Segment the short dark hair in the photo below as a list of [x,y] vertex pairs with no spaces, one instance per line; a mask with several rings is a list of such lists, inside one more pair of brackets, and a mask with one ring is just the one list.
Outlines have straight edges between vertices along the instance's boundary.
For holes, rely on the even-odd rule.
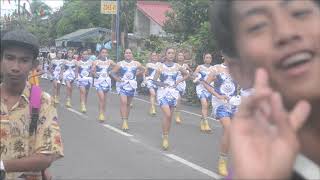
[[228,54],[228,55],[233,57],[237,55],[236,49],[234,41],[234,36],[231,17],[231,10],[232,2],[235,0],[216,0],[214,1],[210,1],[209,14],[209,18],[211,26],[211,30],[213,31],[218,48],[224,51],[224,53]]
[[100,49],[99,53],[100,53],[104,50],[106,50],[108,53],[108,49],[104,47]]
[[24,48],[29,49],[32,51],[34,59],[35,60],[39,54],[39,49],[40,45],[38,39],[32,34],[31,33],[24,30],[12,30],[14,31],[10,31],[3,35],[3,36],[1,39],[1,58],[2,60],[3,51],[8,48],[13,47],[20,47]]
[[[231,16],[232,16],[231,10],[232,12],[232,3],[236,0],[213,0],[215,1],[210,1],[209,13],[209,18],[211,26],[211,30],[213,31],[218,48],[223,51],[224,54],[230,57],[236,57],[237,55],[237,50],[235,45],[234,32]],[[320,7],[320,0],[314,0],[316,4]]]

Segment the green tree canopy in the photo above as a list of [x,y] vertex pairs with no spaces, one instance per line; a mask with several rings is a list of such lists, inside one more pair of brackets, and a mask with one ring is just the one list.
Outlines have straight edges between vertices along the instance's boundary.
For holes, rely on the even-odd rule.
[[64,5],[61,9],[61,18],[57,21],[56,26],[56,32],[58,37],[70,33],[79,29],[89,28],[94,27],[98,27],[111,28],[111,16],[101,14],[100,11],[100,5],[101,1],[99,0],[94,0],[90,1],[84,0],[72,0],[68,1],[65,1]]
[[210,0],[187,0],[189,1],[181,0],[169,0],[169,1],[173,8],[173,12],[167,14],[168,19],[164,26],[165,31],[174,35],[174,40],[179,43],[183,45],[191,45],[195,54],[195,59],[197,64],[201,64],[203,61],[201,56],[205,53],[213,53],[215,49],[214,39],[214,35],[210,33],[210,27],[208,11],[209,11],[209,4]]
[[208,6],[209,0],[169,0],[170,5],[171,4],[173,11],[168,13],[167,16],[169,18],[166,22],[164,28],[166,32],[171,33],[175,35],[177,41],[183,41],[187,40],[189,36],[194,34],[198,31],[201,26],[201,24],[207,21],[208,21]]

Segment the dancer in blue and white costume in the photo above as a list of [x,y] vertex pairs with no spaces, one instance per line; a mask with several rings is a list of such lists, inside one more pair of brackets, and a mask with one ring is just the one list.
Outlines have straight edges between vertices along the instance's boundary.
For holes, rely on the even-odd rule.
[[48,72],[49,66],[47,58],[42,56],[43,57],[39,57],[40,59],[41,64],[42,62],[42,72],[43,72],[41,76],[42,79],[48,79]]
[[[202,116],[200,122],[200,128],[201,132],[205,132],[209,133],[213,130],[210,127],[208,120],[208,114],[209,102],[211,98],[211,94],[202,84],[198,84],[196,87],[196,91],[197,95],[200,100],[201,104],[201,114]],[[205,53],[203,57],[204,64],[198,66],[195,71],[193,75],[197,78],[193,81],[196,83],[200,80],[205,80],[207,79],[209,74],[215,71],[215,68],[211,65],[212,59],[212,55],[208,53]]]
[[[209,75],[208,79],[207,79],[206,83],[202,83],[207,89],[209,91],[213,94],[212,101],[213,103],[214,101],[212,113],[214,117],[221,123],[224,130],[223,133],[220,146],[220,155],[218,165],[218,173],[224,176],[228,175],[227,168],[227,156],[229,148],[228,144],[230,124],[231,124],[231,120],[237,110],[237,108],[240,104],[241,101],[240,88],[236,82],[232,78],[229,72],[228,66],[228,60],[224,60],[224,62],[220,66],[216,66],[216,71]],[[214,85],[213,89],[209,84],[214,80]]]
[[[177,105],[177,101],[180,97],[179,91],[176,88],[178,84],[188,78],[188,74],[186,70],[176,63],[174,63],[175,57],[175,50],[172,48],[166,48],[166,54],[164,63],[160,64],[156,74],[154,77],[154,81],[160,80],[160,83],[163,83],[163,87],[158,87],[157,95],[157,99],[163,113],[162,130],[163,131],[162,148],[166,151],[169,147],[169,133],[171,125],[171,122],[175,106]],[[177,79],[179,72],[183,75],[183,79]]]
[[113,68],[111,73],[110,74],[118,83],[118,92],[120,96],[120,112],[123,123],[122,124],[122,130],[125,131],[129,130],[128,121],[128,119],[130,111],[130,105],[135,94],[135,93],[137,86],[136,75],[141,75],[142,76],[145,70],[145,69],[140,63],[140,62],[134,60],[133,55],[131,49],[126,49],[124,55],[125,60],[123,60],[117,63],[117,65]]
[[96,88],[98,97],[99,99],[99,115],[98,120],[101,122],[105,121],[105,110],[106,104],[107,94],[111,89],[112,84],[111,82],[111,78],[109,77],[109,73],[110,69],[116,65],[113,61],[108,59],[108,50],[105,48],[101,48],[100,51],[98,58],[94,61],[92,67],[92,71],[94,78],[94,87]]
[[91,73],[92,63],[89,59],[88,53],[85,49],[82,53],[82,58],[77,64],[76,76],[79,89],[80,89],[80,109],[82,113],[86,113],[86,107],[88,94],[92,83],[92,77]]
[[62,59],[62,52],[58,52],[57,57],[54,58],[51,62],[51,66],[50,68],[51,72],[51,76],[53,83],[53,91],[54,103],[57,104],[59,103],[60,89],[60,84],[62,79],[63,67],[64,59]]
[[[180,124],[182,120],[180,111],[179,109],[181,98],[185,93],[186,91],[186,82],[185,80],[181,82],[177,85],[177,90],[179,91],[180,95],[178,101],[177,99],[177,104],[175,110],[175,120],[177,124]],[[191,69],[189,68],[188,64],[185,63],[185,57],[183,52],[178,52],[177,55],[176,62],[189,74]],[[184,78],[180,71],[178,73],[177,80],[183,79]]]
[[155,106],[157,86],[153,83],[154,76],[156,73],[156,69],[157,71],[158,67],[160,64],[158,61],[158,55],[156,52],[152,52],[150,56],[151,56],[149,61],[150,62],[146,64],[146,69],[147,69],[145,73],[145,79],[143,83],[146,85],[149,90],[151,107],[150,108],[149,112],[151,115],[155,115],[156,114],[156,110]]
[[72,107],[71,102],[73,86],[73,84],[76,78],[76,70],[77,62],[73,57],[74,54],[72,50],[68,50],[68,52],[67,56],[68,56],[67,60],[65,60],[63,66],[64,64],[63,80],[65,81],[67,90],[66,92],[67,98],[66,103],[66,107],[70,108]]

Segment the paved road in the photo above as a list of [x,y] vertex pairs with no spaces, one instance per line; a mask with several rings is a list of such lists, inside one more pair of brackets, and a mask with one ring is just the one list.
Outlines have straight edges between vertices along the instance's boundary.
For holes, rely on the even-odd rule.
[[[222,129],[218,122],[213,120],[210,122],[214,128],[213,134],[204,134],[199,131],[200,108],[188,106],[182,106],[183,111],[182,113],[183,121],[181,125],[173,123],[169,138],[170,142],[170,149],[166,151],[161,150],[161,113],[159,107],[157,116],[153,117],[148,115],[149,103],[146,101],[148,97],[140,96],[136,97],[133,102],[133,108],[130,115],[129,122],[130,129],[128,133],[124,133],[120,130],[121,124],[119,109],[119,96],[113,93],[109,94],[108,99],[106,117],[107,119],[105,123],[99,123],[97,119],[98,115],[98,100],[94,89],[90,90],[86,115],[79,112],[79,92],[75,87],[72,101],[73,109],[67,109],[64,105],[65,86],[61,87],[61,104],[57,106],[63,139],[65,157],[56,162],[52,165],[51,170],[54,175],[55,179],[218,179],[216,166],[218,159],[219,145],[218,147],[219,139],[222,133]],[[51,93],[51,86],[50,82],[46,80],[42,80],[41,85],[45,91]]]

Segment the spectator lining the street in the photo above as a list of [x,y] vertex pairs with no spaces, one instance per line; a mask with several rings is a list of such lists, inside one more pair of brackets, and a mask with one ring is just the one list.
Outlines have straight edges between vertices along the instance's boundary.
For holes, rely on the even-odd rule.
[[31,86],[27,81],[28,76],[34,65],[39,52],[39,44],[37,38],[28,32],[21,30],[16,30],[6,33],[1,40],[1,71],[3,74],[3,81],[0,85],[1,98],[0,115],[1,116],[0,123],[0,139],[1,137],[0,150],[0,179],[8,179],[27,178],[38,179],[42,176],[40,171],[44,172],[53,162],[63,156],[63,151],[56,109],[51,104],[52,99],[49,94],[42,92],[39,98],[41,98],[39,116],[36,122],[36,126],[31,124],[30,103],[34,97],[31,91]]

